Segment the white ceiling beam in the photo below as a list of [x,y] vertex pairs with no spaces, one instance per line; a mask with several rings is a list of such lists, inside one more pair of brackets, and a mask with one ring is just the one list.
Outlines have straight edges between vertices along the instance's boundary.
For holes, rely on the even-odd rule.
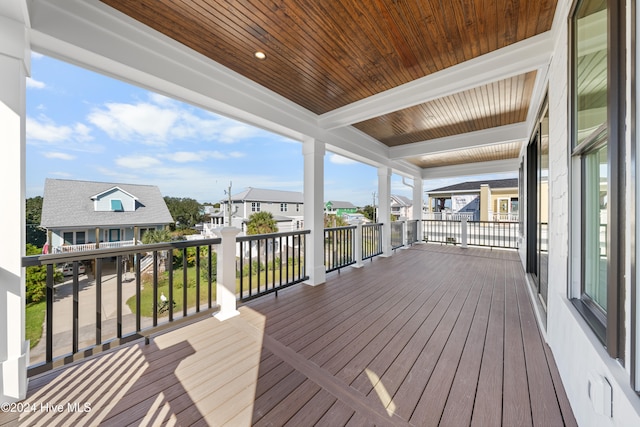
[[422,179],[453,178],[462,176],[466,176],[487,174],[511,172],[517,172],[519,168],[520,159],[509,159],[505,160],[501,160],[446,166],[424,169]]
[[456,93],[541,68],[550,62],[553,43],[550,32],[546,32],[443,70],[326,113],[318,117],[318,124],[323,128],[328,130],[350,125]]
[[389,148],[389,154],[391,159],[402,159],[438,153],[461,150],[496,144],[516,142],[524,141],[528,139],[529,131],[529,126],[527,122],[522,122],[514,124],[498,127],[457,135],[393,147]]

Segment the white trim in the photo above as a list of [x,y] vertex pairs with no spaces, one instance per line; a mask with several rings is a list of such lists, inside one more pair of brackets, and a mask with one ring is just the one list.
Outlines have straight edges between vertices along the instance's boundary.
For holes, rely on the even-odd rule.
[[494,173],[501,173],[510,172],[517,173],[521,159],[509,159],[507,160],[502,160],[447,166],[425,169],[422,176],[423,179],[447,178],[485,174]]
[[513,142],[523,142],[529,139],[529,125],[525,122],[514,124],[482,130],[430,140],[393,147],[389,149],[389,155],[391,159],[399,159],[460,150]]
[[330,130],[349,125],[420,104],[439,98],[538,69],[549,64],[553,43],[550,32],[546,32],[483,55],[392,89],[369,97],[319,116],[318,122],[321,127]]

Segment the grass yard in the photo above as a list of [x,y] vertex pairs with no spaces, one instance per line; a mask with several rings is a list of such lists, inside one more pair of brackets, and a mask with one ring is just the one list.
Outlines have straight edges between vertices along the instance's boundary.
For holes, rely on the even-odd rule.
[[46,307],[46,300],[41,302],[32,304],[26,306],[26,339],[30,341],[30,348],[34,348],[39,342],[42,336]]

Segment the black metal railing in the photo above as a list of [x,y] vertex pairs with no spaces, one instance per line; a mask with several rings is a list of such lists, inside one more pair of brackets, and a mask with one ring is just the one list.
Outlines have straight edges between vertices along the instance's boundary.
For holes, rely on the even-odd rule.
[[395,221],[391,223],[391,245],[392,249],[396,249],[404,245],[403,232],[403,222],[399,221]]
[[383,253],[382,236],[382,231],[383,223],[374,223],[372,224],[366,224],[362,225],[362,260],[370,259]]
[[269,293],[276,293],[282,289],[308,279],[305,268],[306,235],[310,233],[309,229],[290,232],[244,236],[236,238],[238,248],[236,272],[239,300],[247,301]]
[[406,235],[407,243],[410,244],[416,243],[418,240],[418,220],[410,220],[408,221],[407,222],[407,226]]
[[355,242],[355,236],[356,226],[343,226],[345,227],[324,228],[324,263],[326,272],[331,272],[356,263],[354,246]]
[[[31,256],[22,258],[22,265],[27,268],[45,266],[46,278],[43,346],[32,349],[29,375],[33,375],[126,342],[143,337],[160,325],[204,311],[216,310],[215,299],[216,256],[214,246],[220,244],[220,238],[133,246],[121,248]],[[64,279],[63,274],[70,274],[70,279]]]
[[[482,246],[496,248],[518,249],[519,222],[511,222],[474,221],[466,221],[466,244],[474,246]],[[463,243],[463,221],[431,220],[423,220],[424,233],[424,240],[428,242],[455,245]]]
[[435,220],[423,220],[423,240],[427,242],[432,242],[446,244],[461,244],[461,221]]
[[519,223],[517,222],[472,221],[467,223],[468,230],[467,237],[469,245],[513,249],[518,249]]

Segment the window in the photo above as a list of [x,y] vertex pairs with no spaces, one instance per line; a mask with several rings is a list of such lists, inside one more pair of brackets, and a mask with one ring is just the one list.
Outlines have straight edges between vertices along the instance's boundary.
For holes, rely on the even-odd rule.
[[83,231],[77,231],[75,237],[76,244],[85,244],[86,242],[85,232]]
[[260,212],[260,202],[252,202],[251,205],[251,211],[254,212]]
[[280,206],[280,212],[287,212],[288,208],[288,205],[285,203],[281,203]]
[[73,245],[74,243],[74,233],[72,232],[64,232],[63,235],[63,244],[66,245]]
[[111,210],[120,212],[124,211],[123,205],[121,200],[117,199],[113,199],[109,202],[111,202]]
[[607,349],[611,357],[622,358],[624,354],[624,329],[622,295],[624,269],[622,265],[624,242],[624,158],[625,47],[624,43],[625,23],[622,3],[615,0],[578,0],[574,6],[571,23],[572,143],[572,190],[580,196],[573,198],[572,215],[576,220],[572,232],[572,249],[580,265],[572,265],[572,301]]

